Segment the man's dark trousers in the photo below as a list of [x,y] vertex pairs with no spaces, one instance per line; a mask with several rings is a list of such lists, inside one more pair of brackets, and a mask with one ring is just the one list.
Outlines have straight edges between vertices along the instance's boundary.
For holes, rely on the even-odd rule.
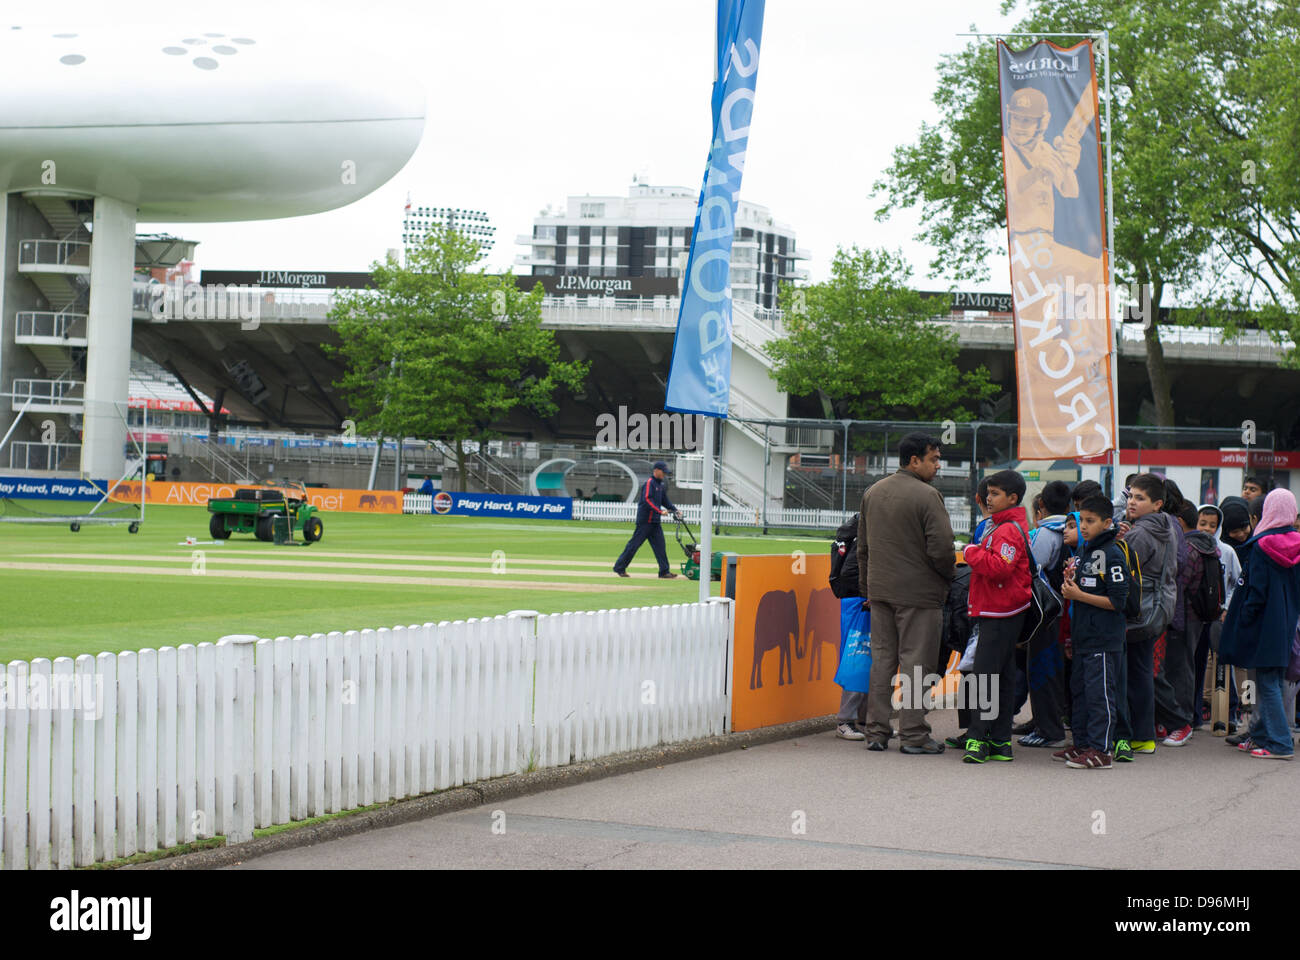
[[635,531],[614,566],[615,571],[625,571],[642,543],[649,540],[659,566],[659,574],[663,575],[670,572],[665,546],[665,541],[661,522],[636,523]]
[[997,684],[992,698],[995,715],[987,720],[982,712],[976,713],[967,733],[968,739],[987,740],[1002,743],[1010,741],[1015,709],[1015,662],[1016,646],[1022,631],[1026,615],[1022,612],[1008,618],[979,618],[979,638],[976,648],[972,672],[978,676],[991,675],[995,678],[988,681],[991,686]]

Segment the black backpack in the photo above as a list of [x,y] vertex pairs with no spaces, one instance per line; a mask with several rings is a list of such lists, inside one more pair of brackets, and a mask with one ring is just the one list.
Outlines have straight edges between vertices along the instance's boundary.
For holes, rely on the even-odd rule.
[[[1131,629],[1142,624],[1142,603],[1144,589],[1140,562],[1136,554],[1128,543],[1117,538],[1114,542],[1119,549],[1124,560],[1129,583],[1125,604],[1126,629]],[[1158,594],[1158,584],[1155,588]]]
[[1017,647],[1028,647],[1030,643],[1036,639],[1047,635],[1052,624],[1063,612],[1063,603],[1040,570],[1025,532],[1018,524],[1012,523],[1016,531],[1020,533],[1028,562],[1031,582],[1031,596],[1020,638],[1017,642]]
[[856,545],[860,515],[856,513],[837,529],[834,542],[831,548],[831,566],[829,578],[829,584],[834,596],[840,599],[851,597],[860,596],[857,549]]
[[1224,595],[1223,570],[1221,561],[1217,554],[1209,555],[1202,554],[1198,551],[1202,564],[1202,572],[1199,578],[1188,586],[1185,595],[1190,610],[1203,622],[1209,622],[1217,620],[1222,610]]

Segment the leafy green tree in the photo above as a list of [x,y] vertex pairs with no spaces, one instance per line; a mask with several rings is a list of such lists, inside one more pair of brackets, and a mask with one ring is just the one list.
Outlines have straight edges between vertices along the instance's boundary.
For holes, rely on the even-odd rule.
[[[1243,290],[1222,275],[1234,262],[1248,279],[1277,270],[1280,259],[1267,241],[1276,232],[1297,239],[1295,177],[1287,181],[1283,171],[1295,172],[1295,118],[1282,91],[1295,90],[1295,15],[1271,0],[1032,0],[1028,15],[1014,27],[1067,45],[1076,41],[1061,34],[1110,29],[1116,280],[1139,283],[1151,290],[1152,315],[1145,331],[1147,372],[1160,426],[1174,425],[1170,380],[1160,342],[1157,310],[1169,288],[1185,293],[1199,287],[1202,304],[1240,302]],[[874,188],[886,195],[878,219],[901,207],[920,207],[920,239],[937,249],[929,269],[964,280],[988,278],[990,256],[1004,257],[1006,222],[999,137],[1000,110],[994,45],[984,40],[942,60],[934,99],[944,117],[938,125],[923,124],[917,142],[896,148],[892,164]],[[1253,184],[1242,175],[1249,162],[1262,171]],[[1284,281],[1265,294],[1277,304]],[[1295,246],[1285,275],[1295,278]],[[1208,290],[1204,278],[1219,277]],[[1006,0],[1004,14],[1017,5]]]
[[[1223,133],[1226,155],[1218,170],[1228,187],[1243,198],[1239,206],[1224,210],[1209,206],[1205,212],[1220,229],[1218,250],[1244,282],[1221,292],[1218,305],[1228,308],[1220,316],[1229,332],[1235,331],[1241,318],[1248,318],[1300,344],[1300,206],[1300,115],[1293,106],[1300,100],[1300,5],[1292,2],[1273,4],[1270,17],[1262,23],[1232,24],[1252,41],[1250,60],[1230,72],[1229,96],[1221,102],[1200,104],[1201,120]],[[1285,362],[1290,367],[1300,367],[1300,352],[1291,350]]]
[[526,294],[518,289],[511,274],[493,275],[469,269],[479,256],[478,244],[455,231],[433,230],[420,247],[409,249],[405,268],[391,259],[374,265],[372,290],[341,293],[330,315],[342,343],[333,349],[346,360],[346,374],[336,383],[350,404],[359,432],[390,437],[416,437],[449,441],[455,450],[461,487],[465,486],[466,440],[484,441],[498,435],[490,426],[521,406],[544,416],[556,412],[555,391],[560,388],[577,389],[587,372],[586,363],[559,361],[559,348],[552,333],[541,328],[541,285]]
[[802,288],[783,287],[781,297],[787,335],[768,344],[767,350],[775,362],[774,377],[782,389],[797,396],[820,394],[829,401],[835,416],[863,419],[971,420],[974,412],[968,406],[997,392],[984,367],[963,374],[956,365],[959,348],[955,334],[928,319],[951,309],[947,299],[924,298],[910,288],[910,270],[899,253],[858,249],[836,251],[830,280]]

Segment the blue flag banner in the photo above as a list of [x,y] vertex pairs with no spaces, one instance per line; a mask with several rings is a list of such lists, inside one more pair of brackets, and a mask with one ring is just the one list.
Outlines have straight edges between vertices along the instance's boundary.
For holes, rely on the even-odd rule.
[[764,7],[764,0],[717,0],[717,71],[712,94],[713,137],[693,230],[670,369],[665,410],[725,418],[727,413],[730,385],[732,329],[730,266],[734,227],[755,94]]

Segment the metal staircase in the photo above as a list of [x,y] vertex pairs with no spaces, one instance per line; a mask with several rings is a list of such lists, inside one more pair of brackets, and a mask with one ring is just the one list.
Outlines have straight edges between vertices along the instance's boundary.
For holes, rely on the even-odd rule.
[[[49,224],[56,238],[26,238],[19,241],[18,272],[36,286],[49,309],[16,312],[14,343],[30,350],[43,370],[44,378],[15,378],[8,386],[17,411],[31,397],[25,411],[30,415],[56,413],[75,415],[84,411],[84,360],[88,344],[86,306],[89,294],[91,235],[85,223],[86,201],[54,190],[35,190],[22,195]],[[56,443],[27,443],[11,452],[11,467],[18,456],[26,464],[42,464],[36,469],[66,469],[70,460],[77,460],[75,438],[67,433]]]
[[[259,478],[252,472],[248,459],[248,447],[245,447],[245,461],[241,463],[236,456],[217,442],[190,437],[181,437],[176,452],[206,472],[215,482],[233,484],[250,484],[259,483]],[[173,438],[168,445],[175,444],[177,438]]]
[[466,473],[480,485],[483,492],[514,495],[522,495],[528,492],[526,482],[506,464],[483,449],[476,453],[468,455],[466,459]]

